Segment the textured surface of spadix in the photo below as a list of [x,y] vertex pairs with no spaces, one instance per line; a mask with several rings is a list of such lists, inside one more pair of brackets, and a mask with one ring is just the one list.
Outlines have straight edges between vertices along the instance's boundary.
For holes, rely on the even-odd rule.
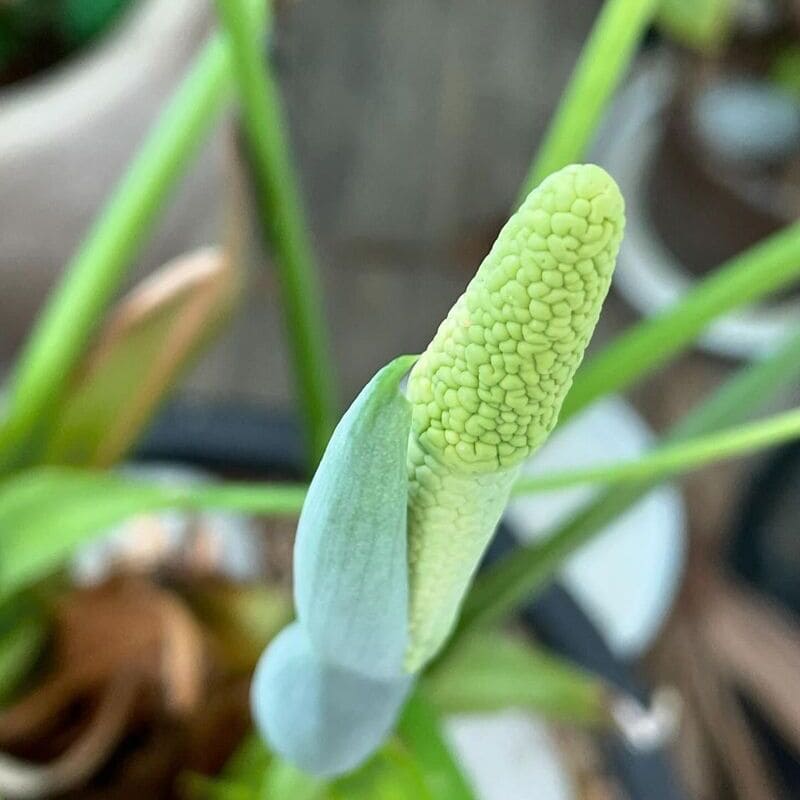
[[608,290],[624,226],[624,203],[615,182],[603,169],[593,165],[572,165],[550,176],[532,192],[502,230],[491,251],[411,372],[407,395],[413,406],[409,467],[410,642],[406,657],[406,669],[418,670],[438,649],[454,624],[459,604],[504,508],[519,466],[546,438],[556,423],[559,410],[593,331]]
[[408,638],[407,498],[406,448],[411,422],[411,407],[398,386],[416,357],[400,357],[378,372],[356,399],[338,424],[309,488],[299,522],[294,554],[294,592],[298,616],[316,652],[330,663],[379,679],[401,675]]
[[411,676],[379,681],[327,664],[314,652],[306,634],[297,622],[283,630],[262,655],[251,685],[251,707],[256,725],[272,749],[303,771],[319,777],[331,777],[354,769],[382,744],[389,733],[412,684]]

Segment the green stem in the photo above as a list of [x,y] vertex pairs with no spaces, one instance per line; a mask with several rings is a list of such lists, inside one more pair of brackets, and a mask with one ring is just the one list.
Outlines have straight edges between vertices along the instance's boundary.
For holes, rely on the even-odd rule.
[[[544,586],[567,557],[630,508],[659,482],[652,480],[615,487],[588,504],[543,542],[519,550],[503,558],[477,579],[465,603],[456,639],[470,631],[496,622],[512,612],[533,593]],[[800,333],[796,333],[773,356],[742,369],[707,400],[693,410],[670,431],[666,441],[675,442],[706,434],[741,422],[766,403],[784,387],[793,383],[800,377]]]
[[589,483],[609,484],[636,481],[651,481],[660,480],[692,470],[713,462],[744,455],[797,438],[800,434],[800,410],[793,410],[767,419],[721,432],[662,447],[634,461],[559,472],[541,476],[522,478],[515,484],[512,494],[519,495],[569,487]]
[[259,48],[261,33],[253,28],[246,13],[245,0],[217,0],[218,14],[232,45],[234,71],[238,84],[245,130],[248,138],[261,215],[277,257],[286,324],[312,464],[318,463],[335,423],[335,396],[319,280],[291,159],[278,88]]
[[456,800],[475,800],[475,794],[460,769],[448,745],[443,738],[437,714],[421,687],[417,687],[409,699],[399,721],[397,731],[405,746],[410,750],[425,776],[425,780],[431,789],[432,796]]
[[639,44],[659,5],[659,0],[607,0],[599,14],[523,185],[520,201],[547,176],[571,163],[581,161],[599,123],[603,112],[622,79]]
[[[157,219],[159,211],[214,121],[222,107],[229,81],[229,59],[222,37],[215,37],[206,46],[159,119],[77,252],[65,269],[61,284],[51,296],[38,320],[12,375],[6,416],[0,429],[0,469],[7,469],[31,456],[23,451],[47,424],[47,417],[57,405],[94,328]],[[262,3],[250,2],[249,7],[256,10]]]
[[624,333],[597,355],[581,367],[562,407],[560,422],[564,421],[602,396],[624,390],[636,380],[654,371],[693,342],[704,328],[716,318],[735,309],[757,301],[789,284],[800,276],[800,223],[795,223],[721,265],[710,277],[699,283],[675,305]]

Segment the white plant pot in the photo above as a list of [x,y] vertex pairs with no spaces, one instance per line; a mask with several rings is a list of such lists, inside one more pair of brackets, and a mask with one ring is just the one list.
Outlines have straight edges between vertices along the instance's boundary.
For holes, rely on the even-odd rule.
[[[0,287],[0,317],[4,321],[0,364],[8,360],[14,345],[18,345],[45,296],[76,248],[206,37],[211,9],[205,0],[137,0],[113,29],[96,44],[44,73],[0,89]],[[215,175],[222,170],[213,149],[206,149],[166,211],[156,235],[140,261],[150,269],[183,250],[205,243],[216,231],[218,201]]]
[[[674,487],[662,486],[652,491],[607,527],[601,535],[589,542],[568,559],[560,576],[565,586],[580,604],[616,654],[624,659],[634,659],[650,645],[668,614],[680,584],[686,552],[686,528],[685,511],[681,495]],[[554,433],[524,468],[524,474],[534,476],[564,470],[632,460],[649,449],[654,441],[652,433],[632,407],[620,398],[612,397],[596,403]],[[513,531],[526,542],[542,540],[560,523],[564,522],[602,490],[591,485],[569,489],[537,493],[514,500],[508,509],[507,518]]]
[[531,715],[516,710],[501,713],[460,715],[449,718],[446,728],[447,738],[479,800],[573,800],[577,795],[572,779],[555,742],[546,725]]
[[[637,310],[647,316],[654,315],[678,302],[697,280],[669,250],[656,231],[648,215],[647,186],[648,167],[655,154],[663,126],[663,119],[679,78],[675,65],[663,52],[640,63],[632,79],[613,105],[592,153],[592,158],[607,169],[616,179],[626,200],[626,232],[617,263],[614,285]],[[715,353],[735,358],[756,359],[769,354],[792,331],[800,325],[800,301],[789,300],[780,303],[754,306],[728,314],[711,324],[699,341],[702,346]]]

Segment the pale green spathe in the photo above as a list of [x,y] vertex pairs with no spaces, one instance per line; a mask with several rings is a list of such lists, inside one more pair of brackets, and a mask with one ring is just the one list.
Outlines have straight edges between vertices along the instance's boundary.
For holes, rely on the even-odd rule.
[[411,675],[382,682],[332,665],[319,658],[300,624],[294,623],[281,632],[262,655],[251,686],[251,708],[256,725],[273,750],[305,772],[318,777],[332,777],[354,769],[382,744],[392,727],[413,682]]
[[300,519],[294,553],[294,592],[298,616],[316,652],[330,663],[380,680],[403,673],[403,656],[407,646],[408,614],[407,525],[407,493],[406,450],[411,422],[411,407],[399,388],[400,382],[412,365],[416,357],[400,357],[379,371],[355,400],[338,425],[309,488]]

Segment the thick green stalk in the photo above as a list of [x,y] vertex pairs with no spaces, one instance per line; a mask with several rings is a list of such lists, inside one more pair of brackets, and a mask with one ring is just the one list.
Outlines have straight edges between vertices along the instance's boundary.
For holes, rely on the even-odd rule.
[[573,386],[562,407],[561,423],[604,395],[625,390],[638,379],[654,371],[691,344],[710,322],[729,311],[757,301],[790,284],[800,277],[800,223],[795,223],[721,265],[710,277],[699,283],[677,303],[654,317],[638,324],[615,340],[597,355],[588,359],[576,376]]
[[[58,404],[74,367],[97,323],[158,217],[158,213],[221,109],[229,82],[229,62],[227,50],[221,37],[215,37],[206,46],[159,119],[77,252],[67,266],[61,284],[51,296],[15,367],[11,380],[8,404],[0,433],[0,469],[7,469],[30,457],[24,450],[47,423],[49,414]],[[263,3],[250,1],[249,9],[254,12]],[[250,13],[251,25],[257,14]]]
[[[659,481],[653,480],[621,486],[606,492],[583,508],[542,543],[522,549],[505,557],[479,577],[465,603],[457,635],[494,623],[509,614],[549,580],[564,560],[650,491]],[[708,399],[693,410],[670,431],[665,441],[677,442],[712,432],[726,426],[732,426],[748,418],[782,389],[796,381],[800,375],[800,334],[796,334],[770,358],[743,368]]]
[[624,75],[639,44],[659,5],[659,0],[607,0],[600,12],[550,124],[521,190],[521,199],[548,175],[570,163],[581,161],[600,121],[603,112]]
[[259,47],[261,40],[258,29],[254,30],[246,11],[246,0],[217,0],[218,13],[232,46],[234,72],[238,83],[244,127],[248,138],[261,215],[277,257],[286,325],[306,429],[311,463],[318,463],[335,423],[335,397],[319,279],[304,215],[296,177],[292,166],[278,88]]

